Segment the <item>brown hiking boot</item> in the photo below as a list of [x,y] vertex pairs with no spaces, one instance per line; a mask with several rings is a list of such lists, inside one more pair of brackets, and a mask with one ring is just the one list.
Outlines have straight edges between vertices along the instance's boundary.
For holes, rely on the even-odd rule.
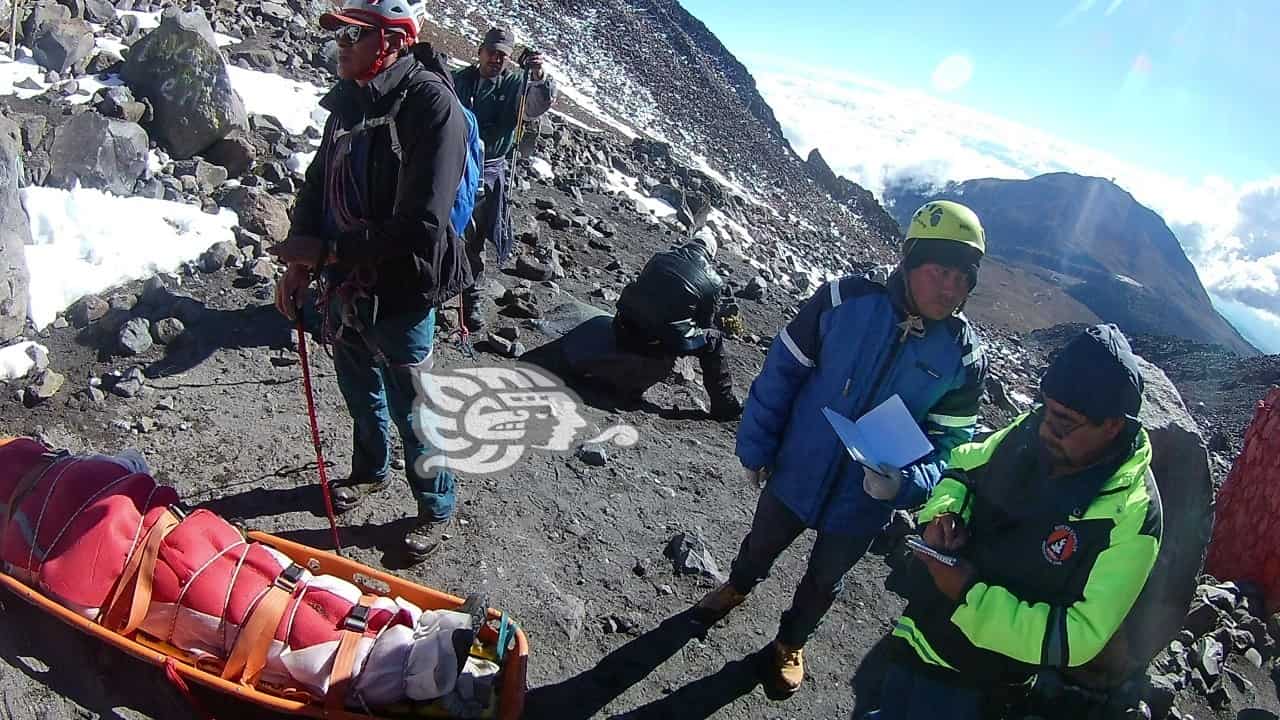
[[424,561],[442,549],[447,539],[446,534],[452,522],[452,518],[443,520],[429,520],[419,517],[414,526],[409,529],[404,538],[404,546],[410,561],[416,564]]
[[694,606],[694,617],[699,622],[706,625],[712,625],[724,618],[735,608],[746,600],[747,596],[739,591],[729,582],[725,582],[717,588],[706,595]]
[[773,654],[773,662],[769,665],[766,680],[766,686],[770,691],[770,697],[774,699],[784,699],[791,696],[801,688],[804,677],[803,647],[789,647],[776,639],[771,646]]
[[385,477],[378,479],[350,478],[332,482],[330,486],[332,503],[336,514],[342,514],[357,507],[365,498],[378,492],[390,485],[390,477]]

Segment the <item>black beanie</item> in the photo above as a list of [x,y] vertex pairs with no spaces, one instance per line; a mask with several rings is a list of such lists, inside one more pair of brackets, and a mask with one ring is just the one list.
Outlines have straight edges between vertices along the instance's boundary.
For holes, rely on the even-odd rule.
[[931,263],[963,271],[968,275],[970,290],[976,287],[982,253],[975,248],[963,243],[947,240],[922,238],[913,240],[909,252],[903,259],[902,265],[907,272],[927,263]]
[[1094,325],[1070,342],[1055,358],[1043,377],[1040,386],[1042,394],[1086,416],[1095,424],[1109,418],[1126,417],[1136,420],[1141,407],[1144,383],[1137,361],[1126,338],[1114,324]]

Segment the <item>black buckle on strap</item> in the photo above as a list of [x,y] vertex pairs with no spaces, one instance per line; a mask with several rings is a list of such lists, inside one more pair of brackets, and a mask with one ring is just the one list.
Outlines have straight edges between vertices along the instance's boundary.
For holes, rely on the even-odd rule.
[[303,576],[305,569],[296,563],[292,563],[286,567],[274,581],[274,586],[283,590],[292,595]]
[[352,632],[362,634],[368,629],[368,621],[371,608],[365,605],[357,604],[352,609],[348,616],[344,620],[343,625],[343,629]]

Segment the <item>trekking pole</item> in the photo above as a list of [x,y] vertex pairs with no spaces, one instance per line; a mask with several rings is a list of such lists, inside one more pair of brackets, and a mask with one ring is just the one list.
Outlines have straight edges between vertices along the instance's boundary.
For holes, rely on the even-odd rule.
[[17,48],[18,44],[17,33],[17,24],[19,13],[19,6],[20,0],[11,0],[11,12],[10,35],[9,39],[11,59],[15,62],[18,60],[17,55]]
[[529,81],[529,70],[522,68],[522,79],[519,97],[517,120],[514,141],[509,154],[509,174],[508,189],[514,189],[515,183],[516,160],[519,154],[519,147],[523,139],[525,118],[526,98]]
[[318,472],[326,513],[331,529],[336,554],[343,557],[343,552],[331,495],[331,490],[322,449],[308,357],[306,332],[302,309],[300,305],[296,308],[299,353],[303,376],[303,385],[310,425],[311,438],[316,455]]

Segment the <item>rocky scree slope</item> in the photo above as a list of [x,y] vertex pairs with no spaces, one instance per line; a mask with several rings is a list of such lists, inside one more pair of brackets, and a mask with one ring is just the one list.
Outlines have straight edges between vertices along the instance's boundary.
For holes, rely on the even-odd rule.
[[814,238],[824,240],[818,259],[835,271],[847,267],[847,256],[885,258],[895,250],[896,224],[869,194],[832,199],[828,189],[814,181],[821,176],[794,152],[748,71],[699,20],[674,0],[535,0],[531,2],[450,0],[432,11],[440,25],[476,39],[494,18],[507,20],[520,31],[520,36],[552,56],[570,81],[591,90],[600,103],[639,132],[667,142],[694,168],[705,162],[734,181],[792,225],[787,237],[809,245]]

